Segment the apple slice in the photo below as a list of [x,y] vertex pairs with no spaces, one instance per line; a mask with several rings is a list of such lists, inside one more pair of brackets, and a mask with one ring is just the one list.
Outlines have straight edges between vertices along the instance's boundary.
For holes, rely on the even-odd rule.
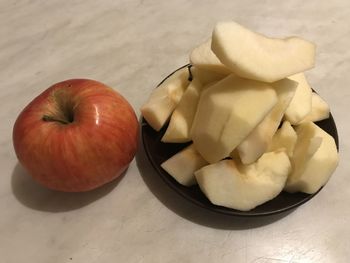
[[295,95],[290,103],[290,104],[286,110],[284,118],[288,121],[293,125],[297,124],[307,116],[311,112],[312,104],[312,90],[305,77],[304,73],[299,73],[289,77],[289,79],[297,82],[298,86]]
[[283,79],[272,84],[275,88],[277,95],[278,99],[277,103],[258,126],[238,145],[237,150],[239,154],[241,161],[245,164],[249,164],[255,162],[262,154],[266,152],[271,141],[273,136],[278,128],[285,111],[292,99],[295,93],[297,87],[297,83],[288,79]]
[[300,123],[306,122],[310,121],[315,122],[323,120],[329,118],[330,113],[330,109],[328,105],[318,94],[314,93],[312,93],[311,104],[311,110],[309,113]]
[[217,163],[206,166],[195,172],[195,176],[202,191],[213,204],[235,209],[243,211],[247,211],[276,197],[282,190],[287,179],[289,173],[291,169],[291,165],[288,157],[284,151],[266,153],[255,163],[248,165],[244,165],[238,162],[231,160],[223,160]]
[[197,183],[194,174],[195,171],[199,169],[208,164],[201,156],[196,150],[192,144],[181,151],[177,153],[167,160],[161,164],[161,167],[169,174],[178,182],[183,185],[190,186]]
[[185,90],[189,84],[189,74],[188,67],[184,67],[173,74],[163,82],[160,86],[153,90],[148,100],[141,108],[141,112],[143,116],[151,127],[157,131],[159,131],[163,126],[169,118],[171,114],[180,100]]
[[206,89],[201,95],[192,127],[191,133],[193,142],[196,148],[204,158],[210,163],[216,162],[228,156],[233,149],[257,126],[274,106],[277,102],[277,96],[274,88],[265,83],[240,78],[234,75],[229,76]]
[[228,74],[220,73],[212,71],[205,69],[193,66],[190,68],[192,75],[193,79],[198,79],[201,83],[204,86],[211,85],[211,84],[223,79],[224,78],[228,76]]
[[331,136],[312,122],[306,122],[296,127],[296,131],[298,138],[295,147],[293,157],[291,160],[293,166],[293,170],[288,179],[285,186],[285,190],[289,192],[304,192],[310,194],[317,192],[328,180],[337,167],[339,159],[336,144],[332,136]]
[[211,39],[208,39],[206,42],[200,45],[193,50],[190,55],[190,61],[192,65],[202,69],[208,70],[227,75],[231,73],[231,70],[221,63],[219,59],[216,56],[211,49]]
[[288,121],[284,121],[282,124],[281,128],[277,130],[272,139],[271,143],[270,143],[268,151],[275,151],[282,148],[285,149],[286,152],[290,158],[292,158],[295,146],[297,139],[297,135],[295,131],[291,125]]
[[166,131],[161,140],[162,142],[181,143],[187,142],[191,140],[190,135],[190,131],[195,113],[196,113],[197,106],[202,86],[199,80],[193,79],[184,93],[179,103],[172,114],[170,120],[169,124]]
[[221,62],[239,76],[244,78],[257,80],[265,82],[274,82],[299,72],[302,72],[314,66],[315,50],[315,44],[297,37],[289,37],[284,39],[270,38],[254,32],[232,21],[233,22],[221,22],[216,25],[212,34],[212,44],[211,48]]

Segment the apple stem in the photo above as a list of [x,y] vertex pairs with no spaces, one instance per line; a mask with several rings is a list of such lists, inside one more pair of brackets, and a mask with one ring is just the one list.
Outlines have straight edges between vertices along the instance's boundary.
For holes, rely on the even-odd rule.
[[60,119],[47,115],[43,115],[42,120],[48,122],[55,122],[53,121],[58,122],[63,124],[67,124],[71,123],[65,120]]
[[189,74],[188,81],[192,81],[193,79],[193,75],[191,71],[191,69],[192,65],[189,65],[188,68]]

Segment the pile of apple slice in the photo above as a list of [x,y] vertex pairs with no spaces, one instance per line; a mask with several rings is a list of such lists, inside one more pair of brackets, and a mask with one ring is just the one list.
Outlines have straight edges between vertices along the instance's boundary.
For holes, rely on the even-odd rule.
[[190,56],[191,67],[185,67],[177,71],[156,88],[141,109],[143,116],[151,127],[157,131],[169,123],[161,142],[168,143],[177,143],[192,142],[189,146],[162,163],[161,167],[181,184],[189,186],[197,183],[204,194],[214,204],[244,211],[250,210],[276,197],[281,191],[315,193],[326,183],[338,164],[338,153],[334,138],[313,123],[329,117],[329,106],[321,97],[312,91],[303,72],[314,67],[315,48],[314,44],[298,37],[290,37],[282,39],[270,38],[254,32],[234,22],[221,22],[216,25],[210,39],[193,50]]

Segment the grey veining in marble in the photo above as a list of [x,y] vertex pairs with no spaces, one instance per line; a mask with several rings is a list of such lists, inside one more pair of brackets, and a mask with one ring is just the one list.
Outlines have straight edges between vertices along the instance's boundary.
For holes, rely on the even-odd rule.
[[[350,229],[348,225],[350,214],[349,166],[350,128],[349,121],[350,85],[350,2],[346,0],[328,1],[305,0],[201,1],[187,0],[165,1],[156,0],[52,1],[0,1],[0,168],[0,262],[8,263],[117,262],[256,262],[348,262],[350,255]],[[33,182],[17,162],[11,140],[12,126],[21,109],[37,95],[53,83],[69,78],[84,77],[99,80],[120,91],[131,103],[138,115],[140,107],[157,83],[173,70],[188,62],[188,55],[191,49],[209,37],[216,22],[230,19],[271,36],[298,35],[317,43],[317,63],[315,68],[307,73],[310,83],[330,105],[338,127],[341,159],[338,169],[325,188],[311,201],[289,214],[277,220],[262,219],[251,223],[241,219],[222,217],[202,210],[188,203],[167,188],[153,172],[144,155],[142,148],[122,179],[90,193],[78,194],[55,193],[45,189]]]

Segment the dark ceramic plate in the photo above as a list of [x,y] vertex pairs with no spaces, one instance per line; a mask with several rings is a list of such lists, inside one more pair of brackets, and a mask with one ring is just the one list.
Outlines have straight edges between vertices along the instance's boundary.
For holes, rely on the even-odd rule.
[[[160,140],[166,130],[167,125],[157,132],[150,127],[144,119],[142,119],[142,138],[146,154],[152,165],[158,174],[170,187],[172,189],[189,201],[206,209],[227,215],[252,217],[257,216],[266,216],[281,213],[295,208],[303,204],[315,196],[319,191],[317,193],[309,195],[310,194],[298,193],[290,194],[286,192],[282,192],[275,198],[249,211],[242,211],[231,209],[225,207],[214,205],[210,202],[197,186],[186,187],[180,184],[174,179],[159,165],[163,162],[191,143],[182,144],[162,143]],[[331,135],[335,140],[337,146],[338,148],[338,138],[336,126],[332,114],[328,119],[315,123],[320,127]],[[167,78],[174,73],[174,72],[167,77]]]

